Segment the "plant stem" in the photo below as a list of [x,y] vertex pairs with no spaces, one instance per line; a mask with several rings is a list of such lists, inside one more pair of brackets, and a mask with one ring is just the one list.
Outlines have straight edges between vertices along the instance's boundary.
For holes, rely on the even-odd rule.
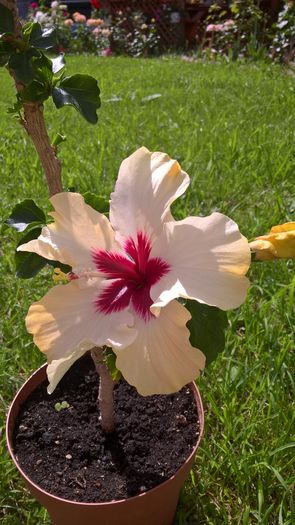
[[[61,172],[61,163],[57,157],[55,148],[51,145],[44,118],[44,108],[42,103],[31,103],[24,103],[24,115],[21,122],[33,142],[42,165],[47,181],[50,196],[63,191],[62,187]],[[98,403],[100,411],[100,417],[103,430],[107,433],[113,432],[114,426],[113,393],[114,383],[103,360],[103,349],[94,347],[91,352],[100,380]],[[19,19],[16,2],[15,0],[0,0],[13,14],[15,30],[14,33],[17,38],[22,38],[22,27]],[[21,92],[23,88],[23,84],[19,83],[10,69],[9,72],[14,79],[17,92]]]
[[0,3],[9,9],[12,13],[14,20],[14,33],[16,37],[20,37],[22,33],[21,32],[21,23],[19,19],[17,7],[17,2],[14,0],[1,0]]
[[[51,145],[50,140],[48,135],[44,118],[44,108],[42,103],[24,103],[24,114],[21,122],[33,142],[36,149],[42,165],[47,181],[50,196],[51,196],[62,191],[61,172],[61,163],[57,157],[55,148]],[[15,0],[1,0],[1,3],[7,7],[12,13],[14,18],[15,34],[16,37],[21,37],[21,24],[19,18]],[[21,92],[24,86],[16,79],[11,70],[9,72],[14,79],[17,92]]]
[[34,144],[40,159],[47,181],[50,196],[51,196],[62,191],[61,172],[61,164],[58,158],[57,159],[55,148],[50,144],[50,140],[47,133],[43,112],[43,104],[29,103],[24,103],[24,117],[23,124],[28,134],[31,138]]
[[97,401],[99,407],[100,413],[100,417],[102,428],[105,433],[109,434],[113,432],[115,427],[114,420],[113,388],[115,384],[104,362],[103,348],[94,347],[91,351],[91,355],[100,378],[99,385],[99,391]]

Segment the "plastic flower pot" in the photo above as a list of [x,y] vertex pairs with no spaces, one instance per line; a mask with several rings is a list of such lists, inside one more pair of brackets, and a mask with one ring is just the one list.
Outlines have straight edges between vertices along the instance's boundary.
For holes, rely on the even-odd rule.
[[52,525],[80,525],[84,523],[88,525],[152,525],[171,525],[175,514],[180,491],[191,468],[202,437],[204,426],[204,413],[199,391],[194,383],[190,383],[190,388],[193,393],[197,409],[200,427],[197,443],[187,459],[171,478],[152,489],[133,497],[123,500],[112,501],[105,503],[82,503],[63,499],[47,492],[32,482],[18,464],[13,448],[13,437],[15,422],[21,406],[33,390],[46,379],[46,365],[43,365],[26,381],[15,397],[10,408],[7,419],[6,435],[9,452],[16,466],[26,483],[31,494],[47,509],[52,520]]

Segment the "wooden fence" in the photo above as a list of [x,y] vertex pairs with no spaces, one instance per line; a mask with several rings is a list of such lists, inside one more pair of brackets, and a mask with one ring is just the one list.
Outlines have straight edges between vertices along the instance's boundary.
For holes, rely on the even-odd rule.
[[114,16],[121,12],[128,18],[128,12],[142,11],[147,16],[149,20],[154,19],[163,47],[171,48],[184,44],[184,28],[183,21],[185,2],[182,0],[134,0],[130,1],[122,0],[105,0],[103,3],[103,7],[108,10],[109,13]]

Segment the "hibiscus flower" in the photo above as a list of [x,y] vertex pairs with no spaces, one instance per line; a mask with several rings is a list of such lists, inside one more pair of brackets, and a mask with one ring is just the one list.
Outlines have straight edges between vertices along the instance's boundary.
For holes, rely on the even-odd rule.
[[55,211],[51,213],[54,222],[43,228],[40,237],[19,247],[18,250],[34,252],[50,260],[57,260],[72,267],[71,282],[53,287],[41,300],[30,307],[26,320],[28,331],[33,334],[36,345],[48,356],[49,393],[53,391],[59,381],[72,364],[91,347],[106,345],[112,347],[116,355],[116,365],[128,382],[136,387],[142,395],[173,393],[197,377],[205,364],[204,354],[190,344],[187,324],[192,315],[176,298],[188,298],[224,309],[236,308],[244,301],[249,283],[245,275],[250,263],[250,252],[247,240],[240,233],[237,225],[225,215],[214,213],[207,217],[190,217],[176,222],[169,209],[173,201],[184,193],[189,184],[189,177],[175,160],[162,153],[151,153],[145,148],[141,148],[122,162],[110,205],[110,220],[86,204],[82,196],[76,193],[58,193],[50,199]]
[[258,237],[249,244],[250,248],[255,254],[256,260],[270,260],[282,258],[295,258],[295,222],[289,222],[279,225],[273,226],[268,234]]

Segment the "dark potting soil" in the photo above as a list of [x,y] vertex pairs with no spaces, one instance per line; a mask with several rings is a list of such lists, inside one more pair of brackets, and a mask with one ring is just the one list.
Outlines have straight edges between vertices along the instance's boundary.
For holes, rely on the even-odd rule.
[[[14,447],[17,459],[21,467],[31,480],[48,492],[66,499],[87,502],[104,502],[134,496],[153,487],[166,480],[175,473],[189,455],[197,440],[199,431],[196,408],[191,391],[186,387],[176,394],[141,397],[135,389],[122,380],[115,386],[114,395],[116,431],[108,437],[102,432],[96,403],[98,387],[98,377],[91,358],[87,356],[77,361],[64,377],[52,395],[46,394],[47,380],[33,392],[22,407],[16,425],[14,439]],[[55,405],[65,400],[70,406],[57,411]]]

